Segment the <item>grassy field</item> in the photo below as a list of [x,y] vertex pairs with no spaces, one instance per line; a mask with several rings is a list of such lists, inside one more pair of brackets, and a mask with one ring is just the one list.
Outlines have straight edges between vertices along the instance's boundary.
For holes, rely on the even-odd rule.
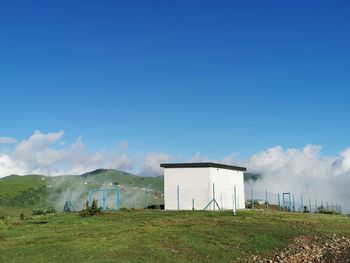
[[[121,186],[122,192],[122,207],[132,207],[136,200],[141,208],[145,202],[145,187],[150,188],[149,200],[151,205],[162,192],[163,177],[141,177],[121,171],[109,170],[96,170],[96,171],[78,176],[49,177],[40,175],[12,176],[0,179],[0,262],[161,262],[245,262],[253,255],[269,256],[289,243],[296,237],[302,235],[327,235],[333,233],[350,235],[350,219],[344,216],[336,215],[305,214],[264,211],[240,211],[236,217],[229,212],[171,212],[143,210],[130,212],[104,213],[94,217],[82,218],[77,213],[36,216],[31,216],[32,208],[46,208],[53,206],[61,212],[68,193],[72,191],[76,209],[81,209],[90,189]],[[28,220],[20,220],[19,216],[23,212]]]
[[82,218],[77,214],[60,214],[36,217],[26,220],[11,218],[0,220],[0,262],[148,262],[244,262],[254,254],[269,255],[288,244],[295,237],[301,235],[324,235],[332,233],[339,233],[350,236],[350,220],[347,216],[333,215],[306,214],[260,211],[240,211],[236,217],[229,212],[175,212],[153,211],[135,211],[100,215],[88,218]]

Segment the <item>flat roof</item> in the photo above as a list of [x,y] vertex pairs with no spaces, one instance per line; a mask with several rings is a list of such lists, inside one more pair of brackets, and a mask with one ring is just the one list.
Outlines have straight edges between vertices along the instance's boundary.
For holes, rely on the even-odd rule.
[[226,169],[240,171],[244,171],[248,170],[244,167],[235,166],[217,163],[209,162],[201,162],[199,163],[166,163],[160,164],[160,167],[167,168],[199,168],[210,167]]

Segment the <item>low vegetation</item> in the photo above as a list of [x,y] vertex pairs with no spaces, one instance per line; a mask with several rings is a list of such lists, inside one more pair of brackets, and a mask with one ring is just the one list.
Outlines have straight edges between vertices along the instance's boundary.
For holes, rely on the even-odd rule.
[[93,199],[91,206],[90,207],[89,201],[86,201],[85,208],[79,212],[79,215],[82,217],[87,217],[96,215],[100,213],[101,213],[102,208],[100,207],[98,207],[98,203],[96,199]]
[[42,215],[56,213],[56,210],[54,208],[42,209],[36,209],[38,208],[32,210],[32,215]]

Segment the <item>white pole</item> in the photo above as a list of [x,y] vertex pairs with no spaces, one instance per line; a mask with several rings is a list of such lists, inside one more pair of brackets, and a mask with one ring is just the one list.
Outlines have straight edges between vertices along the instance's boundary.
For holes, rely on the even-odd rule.
[[234,186],[233,197],[232,195],[233,199],[233,214],[236,215],[236,186]]

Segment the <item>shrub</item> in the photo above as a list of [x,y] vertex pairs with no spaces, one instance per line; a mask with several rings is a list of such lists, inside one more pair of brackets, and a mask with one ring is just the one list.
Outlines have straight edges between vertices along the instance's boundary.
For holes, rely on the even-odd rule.
[[120,212],[131,212],[134,210],[130,208],[122,207],[124,208],[120,208]]
[[32,210],[32,215],[43,215],[52,213],[56,213],[56,210],[54,208],[42,209],[36,209],[38,208]]
[[93,216],[101,212],[101,208],[98,207],[98,200],[94,198],[91,206],[90,208],[89,201],[86,201],[85,208],[79,212],[79,215],[83,217]]
[[340,214],[340,213],[335,211],[329,210],[319,210],[319,213],[324,214]]
[[20,220],[25,220],[25,216],[23,212],[21,212],[20,216]]

